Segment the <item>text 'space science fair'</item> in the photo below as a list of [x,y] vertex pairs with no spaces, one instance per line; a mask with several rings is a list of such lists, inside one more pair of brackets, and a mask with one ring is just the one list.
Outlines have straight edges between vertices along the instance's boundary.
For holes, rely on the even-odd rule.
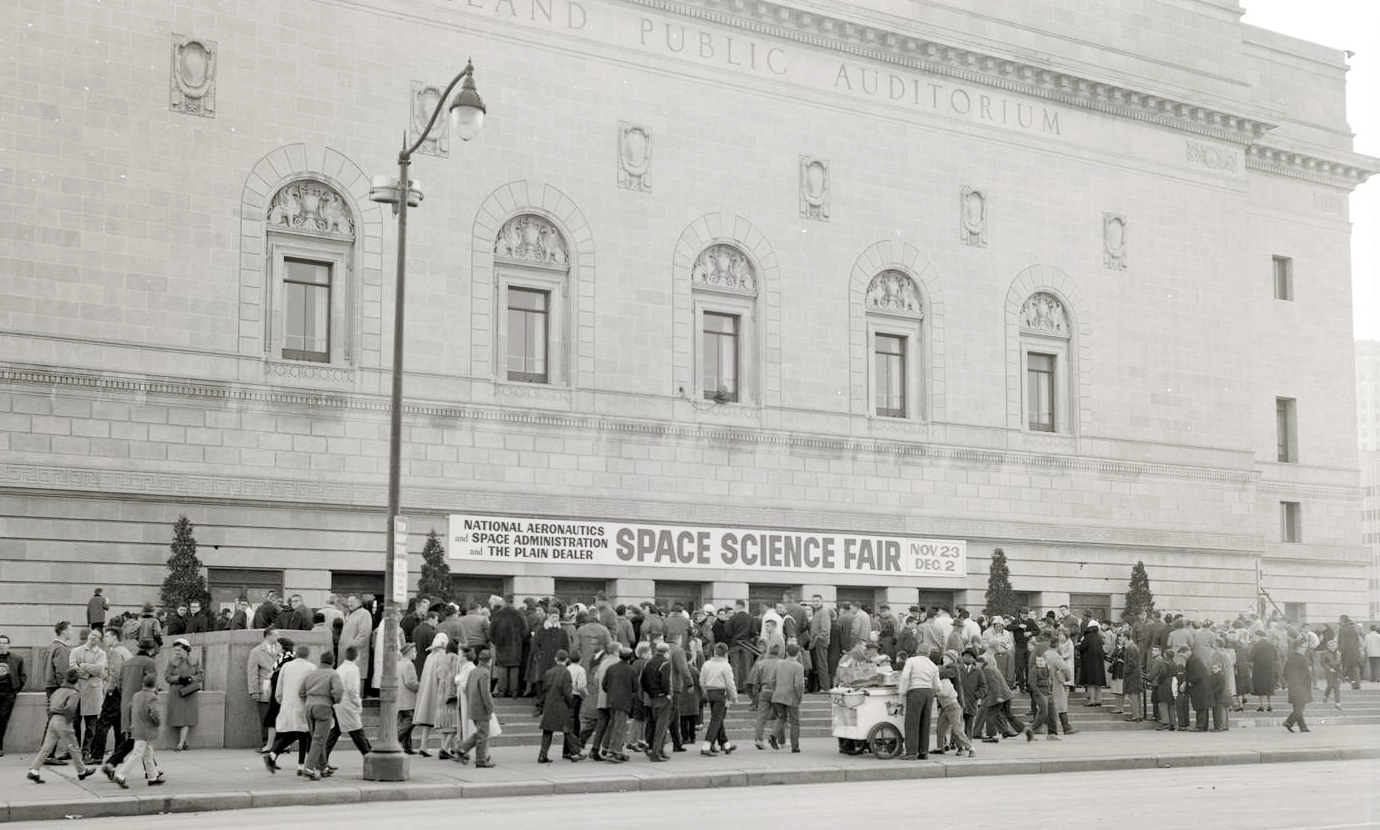
[[871,574],[957,578],[966,576],[966,541],[904,537],[702,526],[670,526],[559,519],[456,514],[449,517],[449,557],[454,560],[568,563],[593,565],[749,569],[861,575]]

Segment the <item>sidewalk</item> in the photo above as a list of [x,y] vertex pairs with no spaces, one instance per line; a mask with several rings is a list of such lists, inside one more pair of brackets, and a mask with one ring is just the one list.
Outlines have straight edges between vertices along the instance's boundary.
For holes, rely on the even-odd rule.
[[[45,786],[26,782],[23,774],[31,758],[0,757],[0,822],[384,801],[517,796],[944,777],[1358,759],[1380,759],[1380,726],[1316,726],[1310,734],[1291,734],[1280,728],[1240,729],[1225,733],[1116,732],[1082,733],[1058,741],[1012,739],[998,745],[977,743],[975,759],[933,754],[923,762],[884,761],[839,755],[833,739],[811,739],[803,743],[801,754],[758,749],[746,741],[731,756],[701,757],[696,750],[675,754],[668,764],[652,764],[640,755],[624,765],[594,762],[537,764],[533,747],[499,747],[491,751],[498,768],[479,769],[447,761],[411,756],[411,780],[400,783],[362,781],[360,757],[345,741],[334,754],[340,770],[333,778],[317,783],[295,776],[295,765],[270,776],[252,750],[197,750],[184,753],[161,752],[158,759],[169,780],[165,787],[151,788],[132,776],[129,790],[121,790],[98,773],[79,784],[71,767],[44,767]],[[292,766],[296,757],[279,759]]]

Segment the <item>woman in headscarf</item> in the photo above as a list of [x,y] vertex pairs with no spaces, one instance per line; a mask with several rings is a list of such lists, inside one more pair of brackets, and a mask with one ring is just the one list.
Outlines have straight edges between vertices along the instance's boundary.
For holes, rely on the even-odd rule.
[[432,757],[427,750],[427,741],[432,730],[438,723],[442,706],[445,702],[438,673],[441,663],[446,662],[446,651],[449,641],[448,635],[443,632],[438,632],[427,649],[427,655],[419,679],[413,721],[415,744],[418,754],[424,757]]

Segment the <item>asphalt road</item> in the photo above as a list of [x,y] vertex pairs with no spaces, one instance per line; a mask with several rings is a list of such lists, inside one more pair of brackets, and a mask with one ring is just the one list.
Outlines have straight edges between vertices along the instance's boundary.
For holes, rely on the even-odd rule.
[[[1380,827],[1380,760],[1297,763],[793,786],[388,803],[82,820],[81,827],[105,830],[242,830],[247,827],[338,829],[363,823],[386,828],[467,826],[620,830],[704,830],[707,826],[772,830],[777,828],[880,827],[912,828],[939,823],[964,830],[1067,830],[1084,827],[1178,830],[1360,830]],[[5,824],[5,830],[52,828],[53,821]]]

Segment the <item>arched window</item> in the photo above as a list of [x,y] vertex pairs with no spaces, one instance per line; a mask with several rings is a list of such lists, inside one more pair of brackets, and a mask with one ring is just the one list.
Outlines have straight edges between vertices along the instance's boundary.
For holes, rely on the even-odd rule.
[[921,294],[914,279],[906,272],[896,269],[888,269],[876,274],[868,285],[864,299],[868,342],[871,350],[871,370],[869,374],[869,412],[875,416],[897,418],[915,418],[923,409],[920,398],[922,388],[923,344],[921,326],[924,316]]
[[331,186],[315,179],[302,179],[290,182],[277,190],[270,201],[266,212],[267,252],[272,280],[268,296],[265,338],[268,354],[280,359],[340,364],[353,362],[359,334],[358,294],[353,273],[356,220],[349,201]]
[[696,375],[701,397],[721,403],[749,401],[758,399],[758,382],[756,376],[756,306],[759,284],[757,267],[742,250],[732,244],[718,243],[704,248],[695,259],[690,271],[695,327],[699,335],[696,353]]
[[568,386],[570,382],[570,334],[568,277],[570,269],[569,247],[563,236],[549,220],[537,214],[524,213],[510,218],[500,229],[494,242],[494,266],[497,289],[496,301],[498,376],[511,382]]
[[1023,429],[1033,432],[1068,433],[1073,432],[1070,384],[1070,354],[1071,322],[1062,299],[1049,291],[1039,291],[1027,297],[1019,311],[1020,351],[1020,368],[1022,379]]

